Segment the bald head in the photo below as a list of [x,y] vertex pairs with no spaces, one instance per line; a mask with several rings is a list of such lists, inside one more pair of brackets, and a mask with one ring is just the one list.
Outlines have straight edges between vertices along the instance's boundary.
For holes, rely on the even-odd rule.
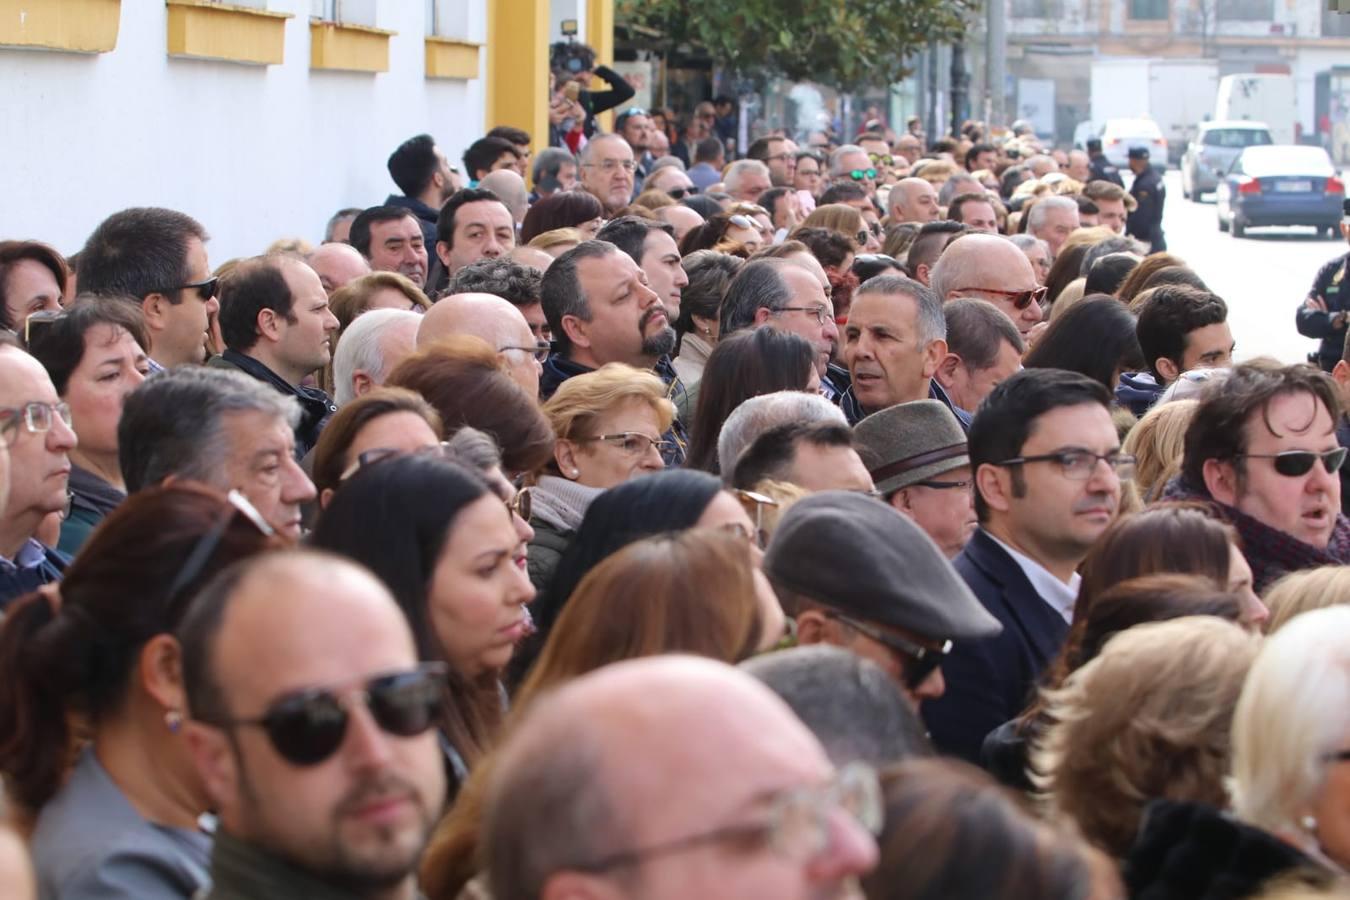
[[525,182],[518,172],[510,168],[493,171],[480,180],[478,188],[490,190],[497,195],[510,212],[517,226],[523,221],[529,205],[528,192]]
[[452,335],[468,335],[480,338],[497,350],[508,373],[532,397],[538,397],[542,366],[533,354],[536,340],[525,317],[517,307],[500,297],[483,293],[463,293],[449,296],[437,301],[423,317],[417,333],[417,347],[421,349]]
[[553,256],[538,248],[525,245],[516,245],[507,255],[512,261],[535,269],[542,273],[546,271],[554,260]]
[[940,212],[937,192],[931,183],[924,179],[915,177],[900,179],[892,188],[888,199],[890,222],[893,224],[905,222],[926,223],[940,218]]
[[349,282],[371,272],[369,262],[353,247],[344,243],[331,242],[320,245],[305,258],[309,265],[319,276],[322,284],[329,296]]
[[692,209],[681,204],[676,204],[671,206],[660,208],[655,213],[658,219],[672,226],[674,230],[674,238],[678,244],[687,233],[704,222],[703,217]]
[[[577,877],[579,868],[619,849],[650,846],[743,820],[773,794],[824,782],[832,769],[819,743],[776,696],[756,680],[721,663],[691,657],[663,656],[616,663],[577,679],[533,704],[500,750],[488,794],[484,825],[489,875],[498,900],[540,897],[550,883]],[[876,851],[854,823],[841,822],[839,860],[793,863],[765,848],[763,854],[737,855],[722,866],[708,868],[683,858],[661,877],[666,884],[678,878],[683,896],[714,898],[758,895],[780,897],[813,895],[871,865]]]
[[968,234],[951,242],[931,270],[930,285],[943,302],[960,297],[987,300],[1005,312],[1024,335],[1043,318],[1040,303],[1032,302],[1018,309],[1011,293],[1034,290],[1038,285],[1032,263],[1019,248],[1003,236],[984,234]]

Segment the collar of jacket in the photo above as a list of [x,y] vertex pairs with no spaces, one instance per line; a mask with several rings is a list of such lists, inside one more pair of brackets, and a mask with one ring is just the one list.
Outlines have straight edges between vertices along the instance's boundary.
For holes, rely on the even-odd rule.
[[360,896],[320,880],[309,873],[297,869],[257,847],[238,840],[218,829],[214,840],[211,868],[213,886],[208,896],[213,900],[360,900]]
[[435,224],[440,212],[417,198],[391,194],[386,198],[385,205],[411,210],[419,219]]
[[[237,368],[247,374],[274,387],[278,392],[295,397],[301,404],[306,413],[311,415],[336,412],[336,407],[323,391],[292,385],[260,361],[243,353],[227,348],[218,359]],[[317,409],[320,402],[323,406],[323,410]]]

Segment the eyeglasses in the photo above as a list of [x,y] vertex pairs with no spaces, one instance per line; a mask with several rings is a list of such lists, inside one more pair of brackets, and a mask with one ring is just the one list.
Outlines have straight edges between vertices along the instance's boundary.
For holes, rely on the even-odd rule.
[[810,307],[790,306],[781,307],[771,310],[771,314],[776,314],[788,312],[799,311],[805,313],[816,320],[822,326],[828,322],[833,320],[833,315],[830,309],[823,305]]
[[767,542],[767,536],[763,524],[763,514],[765,508],[775,508],[779,507],[779,502],[771,497],[760,493],[741,489],[732,489],[732,493],[741,504],[743,508],[753,521],[755,526],[758,547],[764,548]]
[[855,236],[855,242],[860,246],[865,245],[871,233],[865,228],[859,231]]
[[672,189],[666,192],[670,197],[677,200],[682,199],[686,196],[696,196],[699,192],[699,187],[690,185],[692,186]]
[[894,634],[840,613],[828,610],[827,617],[835,619],[905,657],[904,678],[906,686],[911,690],[917,690],[951,651],[952,641],[946,640],[937,648],[927,648]]
[[32,313],[25,318],[23,339],[25,346],[31,346],[34,325],[45,325],[54,323],[66,317],[69,311],[64,310],[42,310]]
[[873,153],[869,153],[868,155],[873,164],[887,167],[891,166],[894,162],[893,156]]
[[1016,310],[1023,310],[1030,306],[1032,302],[1040,303],[1046,295],[1047,289],[1044,285],[1030,290],[1015,291],[987,288],[964,288],[958,289],[957,293],[971,292],[993,294],[1008,297]]
[[219,281],[219,277],[211,277],[203,281],[185,284],[177,286],[172,290],[177,291],[192,289],[196,290],[201,301],[206,302],[216,295]]
[[1310,472],[1317,460],[1321,460],[1325,471],[1329,474],[1337,473],[1344,465],[1347,455],[1347,448],[1342,447],[1334,450],[1318,453],[1311,451],[1292,450],[1274,454],[1240,454],[1238,458],[1272,459],[1276,473],[1288,477],[1300,477]]
[[510,351],[516,351],[528,354],[538,361],[543,362],[547,360],[551,351],[551,346],[548,342],[540,340],[532,347],[518,346],[506,346],[499,348],[498,353],[504,353]]
[[1133,478],[1136,460],[1133,455],[1117,452],[1097,454],[1086,449],[1074,448],[1038,455],[1013,458],[993,464],[1002,467],[1008,467],[1036,462],[1051,462],[1056,464],[1064,476],[1072,480],[1084,481],[1090,478],[1096,468],[1098,462],[1105,462],[1121,480],[1129,480]]
[[1323,754],[1321,760],[1325,763],[1336,763],[1350,761],[1350,750],[1340,750]]
[[795,158],[795,154],[785,151],[775,155],[763,157],[762,161],[766,163],[777,161],[785,163]]
[[608,159],[598,163],[583,163],[582,167],[592,167],[599,168],[606,173],[612,173],[620,168],[629,173],[635,172],[637,163],[633,160],[620,160]]
[[423,734],[434,725],[443,702],[447,665],[440,662],[427,662],[408,670],[382,674],[369,679],[359,688],[341,695],[330,688],[314,688],[285,696],[271,704],[262,717],[230,719],[206,723],[220,727],[259,727],[264,730],[277,753],[290,764],[303,767],[319,764],[333,755],[344,740],[354,701],[364,704],[379,727],[388,734],[408,738]]
[[802,168],[800,162],[796,171],[797,176],[818,176],[820,172],[819,168]]
[[172,580],[166,593],[168,609],[173,609],[183,591],[200,576],[220,544],[233,521],[241,515],[265,537],[272,537],[275,531],[255,506],[239,490],[231,490],[225,495],[226,504],[218,520],[196,542]]
[[623,453],[633,456],[644,454],[654,446],[658,452],[664,453],[670,450],[673,446],[670,441],[657,438],[638,432],[622,432],[579,439],[583,442],[603,442],[619,448]]
[[72,428],[72,419],[69,405],[65,402],[49,403],[34,401],[19,407],[0,407],[0,433],[3,437],[3,444],[8,447],[16,437],[21,423],[29,433],[37,434],[49,431],[53,423],[53,417],[59,418],[67,428]]
[[851,178],[855,181],[870,180],[875,179],[877,172],[876,168],[869,168],[867,169],[855,169],[848,173]]
[[709,844],[732,842],[749,849],[766,846],[785,858],[796,860],[812,859],[831,846],[831,815],[840,809],[874,835],[879,834],[884,819],[884,805],[880,783],[874,769],[862,762],[846,764],[826,785],[785,790],[772,795],[767,813],[760,821],[726,826],[702,833],[639,849],[616,852],[592,861],[571,865],[576,870],[597,873]]

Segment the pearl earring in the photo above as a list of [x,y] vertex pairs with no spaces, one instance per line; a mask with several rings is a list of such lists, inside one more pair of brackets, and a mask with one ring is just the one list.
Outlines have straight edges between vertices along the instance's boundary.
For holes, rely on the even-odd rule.
[[168,710],[164,716],[164,721],[166,726],[170,733],[177,734],[181,727],[183,719],[181,714],[175,710]]
[[1317,828],[1317,821],[1315,817],[1311,815],[1306,815],[1299,821],[1304,830],[1310,833],[1316,832]]

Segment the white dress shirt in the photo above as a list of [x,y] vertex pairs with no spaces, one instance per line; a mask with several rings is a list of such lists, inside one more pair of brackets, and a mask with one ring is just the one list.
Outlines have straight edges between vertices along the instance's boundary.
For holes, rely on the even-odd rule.
[[1025,555],[986,531],[990,538],[1007,552],[1020,567],[1039,596],[1067,622],[1072,622],[1074,608],[1082,577],[1075,571],[1066,584],[1035,560]]

